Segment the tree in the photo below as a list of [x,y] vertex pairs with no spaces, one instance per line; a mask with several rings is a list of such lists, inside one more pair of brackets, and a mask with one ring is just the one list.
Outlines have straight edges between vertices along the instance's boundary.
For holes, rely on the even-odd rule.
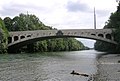
[[8,32],[6,28],[5,27],[4,23],[0,17],[0,53],[6,53],[7,51],[7,44]]
[[9,31],[13,30],[12,29],[12,19],[10,17],[6,17],[5,19],[4,17],[4,22],[5,26],[8,30]]
[[114,52],[118,52],[119,54],[120,50],[120,1],[118,4],[117,11],[111,14],[111,15],[108,21],[107,20],[105,27],[104,25],[105,30],[107,28],[113,28],[117,30],[113,33],[114,36],[114,40],[119,44],[117,45],[116,46],[111,44],[99,41],[98,40],[95,44],[95,49],[101,51]]

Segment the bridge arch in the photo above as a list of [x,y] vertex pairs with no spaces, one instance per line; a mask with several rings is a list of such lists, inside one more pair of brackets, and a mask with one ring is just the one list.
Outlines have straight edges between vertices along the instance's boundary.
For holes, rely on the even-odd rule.
[[19,39],[19,37],[18,36],[14,36],[14,41],[20,40]]
[[19,37],[21,38],[19,39],[24,39],[26,37],[23,35]]
[[111,34],[107,34],[105,35],[107,39],[112,39],[112,38]]
[[98,40],[106,42],[113,44],[118,44],[114,41],[114,37],[112,35],[112,30],[110,29],[96,29],[98,30],[90,29],[86,29],[88,30],[82,29],[77,30],[79,29],[74,30],[76,29],[72,30],[44,30],[28,31],[22,31],[14,32],[10,32],[10,37],[8,38],[9,42],[8,41],[9,45],[8,43],[8,48],[18,48],[30,43],[35,42],[41,40],[56,38],[64,38],[68,37],[79,38],[84,38]]
[[98,34],[98,37],[103,37],[104,39],[104,34]]

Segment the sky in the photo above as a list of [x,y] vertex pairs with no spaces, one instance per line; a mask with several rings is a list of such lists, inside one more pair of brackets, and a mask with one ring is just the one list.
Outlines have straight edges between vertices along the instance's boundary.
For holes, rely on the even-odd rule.
[[[0,0],[0,17],[2,18],[9,17],[13,18],[13,17],[18,15],[21,13],[27,14],[27,13],[36,15],[40,20],[41,21],[46,25],[51,26],[54,28],[61,29],[93,29],[94,27],[93,22],[94,24],[93,16],[94,18],[93,11],[94,13],[94,8],[95,6],[96,14],[96,18],[97,26],[96,24],[97,29],[102,29],[105,24],[106,21],[108,20],[111,13],[116,11],[117,4],[116,0]],[[92,47],[94,42],[93,40],[87,40],[79,39],[77,40],[81,40],[84,44],[90,46],[88,47]]]

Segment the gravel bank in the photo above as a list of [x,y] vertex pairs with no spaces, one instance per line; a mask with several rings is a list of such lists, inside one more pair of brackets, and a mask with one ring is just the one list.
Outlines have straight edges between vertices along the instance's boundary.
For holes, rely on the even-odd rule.
[[98,67],[97,65],[98,69],[98,72],[95,76],[95,77],[94,81],[120,81],[120,53],[119,55],[115,54],[108,54],[110,55],[105,55],[101,56],[98,60]]

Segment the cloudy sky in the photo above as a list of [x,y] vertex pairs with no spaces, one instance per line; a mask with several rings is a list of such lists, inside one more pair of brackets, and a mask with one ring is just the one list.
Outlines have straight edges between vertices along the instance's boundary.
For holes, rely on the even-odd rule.
[[54,28],[61,29],[93,29],[93,17],[94,5],[96,9],[97,25],[97,27],[98,29],[103,28],[103,27],[105,23],[108,19],[111,13],[115,11],[116,11],[116,7],[117,5],[116,0],[0,0],[0,17],[4,18],[4,17],[8,16],[12,18],[13,17],[20,14],[21,13],[25,13],[26,15],[28,11],[29,14],[34,14],[45,24]]

